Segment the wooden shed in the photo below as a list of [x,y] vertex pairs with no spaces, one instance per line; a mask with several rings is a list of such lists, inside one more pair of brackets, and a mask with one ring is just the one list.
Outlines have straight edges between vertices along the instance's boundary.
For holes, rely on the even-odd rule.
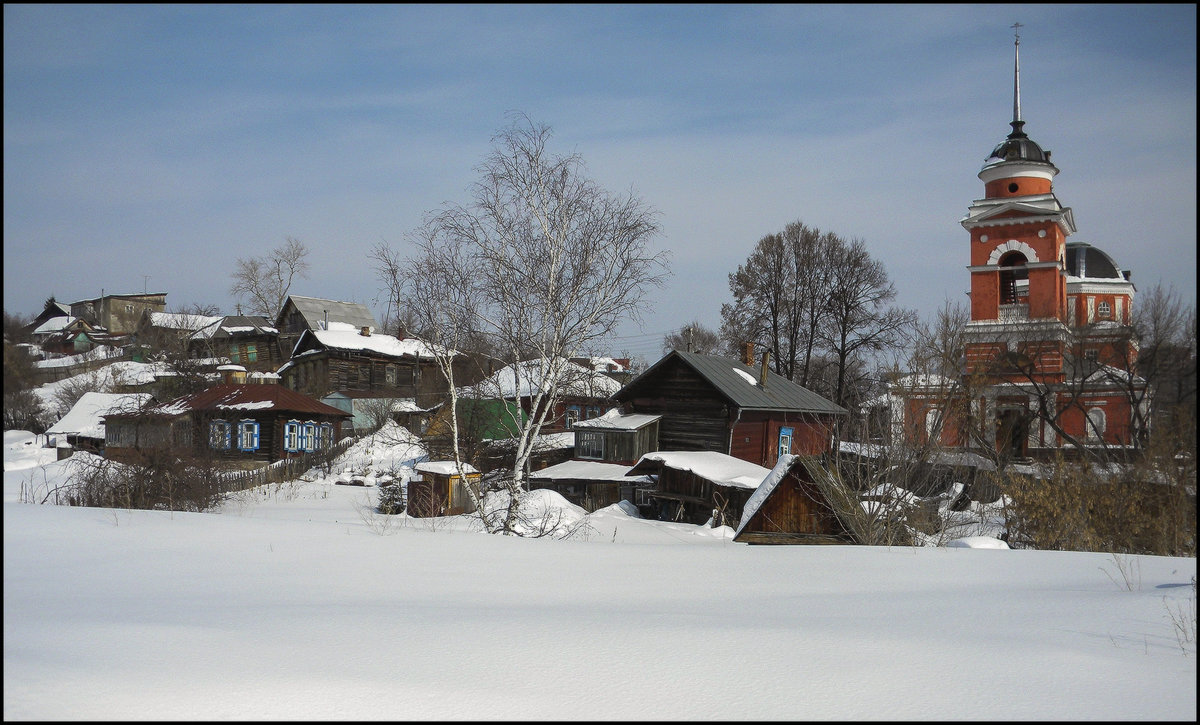
[[[409,515],[415,517],[425,517],[448,516],[475,512],[475,507],[467,489],[467,483],[458,473],[457,467],[454,461],[431,461],[417,464],[415,468],[420,477],[410,479],[407,485],[407,510]],[[478,481],[481,475],[472,465],[463,463],[463,471],[467,480]]]
[[627,475],[631,467],[627,465],[589,461],[571,460],[530,473],[529,488],[554,490],[572,503],[592,512],[624,500],[637,504],[654,488],[655,482],[649,475]]
[[804,461],[819,464],[818,458],[784,455],[746,502],[733,541],[754,544],[807,544],[852,543],[839,521],[808,473]]

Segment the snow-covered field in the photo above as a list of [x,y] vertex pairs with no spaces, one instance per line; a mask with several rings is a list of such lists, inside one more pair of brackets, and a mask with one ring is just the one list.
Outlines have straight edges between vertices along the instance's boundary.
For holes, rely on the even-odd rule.
[[[641,520],[614,506],[588,516],[572,541],[482,535],[467,517],[425,520],[372,513],[376,488],[300,481],[241,494],[216,513],[201,514],[58,507],[19,502],[22,485],[51,486],[67,467],[25,433],[9,431],[4,439],[4,719],[14,719],[918,719],[993,720],[1094,719],[1196,719],[1196,644],[1176,634],[1181,611],[1194,629],[1195,559],[958,547],[748,546],[731,542],[731,531]],[[414,452],[357,449],[347,454],[403,465]]]

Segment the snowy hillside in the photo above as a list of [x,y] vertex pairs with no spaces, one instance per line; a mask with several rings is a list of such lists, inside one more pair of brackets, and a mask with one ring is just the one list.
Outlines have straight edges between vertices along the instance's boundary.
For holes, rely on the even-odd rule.
[[[1196,715],[1196,645],[1177,635],[1172,616],[1194,616],[1195,559],[973,548],[753,547],[731,542],[731,530],[641,520],[619,505],[585,516],[571,541],[483,535],[469,518],[419,519],[373,513],[375,489],[314,478],[242,493],[216,513],[199,514],[39,506],[18,502],[22,482],[53,483],[67,465],[17,431],[5,433],[4,524],[4,718],[9,719],[957,719],[1194,719]],[[380,469],[417,457],[363,444],[347,453]]]

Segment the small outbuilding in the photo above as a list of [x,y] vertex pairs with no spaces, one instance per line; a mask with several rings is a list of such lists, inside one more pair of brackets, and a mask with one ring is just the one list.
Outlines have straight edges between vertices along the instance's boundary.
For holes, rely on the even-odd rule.
[[818,458],[786,454],[781,456],[775,466],[746,502],[733,541],[754,544],[806,544],[851,543],[835,514],[808,473],[804,462],[816,463]]
[[407,510],[409,515],[415,517],[425,517],[448,516],[474,512],[476,509],[467,488],[468,481],[478,481],[482,475],[470,464],[462,463],[463,475],[459,475],[458,467],[454,461],[426,461],[414,466],[418,475],[407,482]]

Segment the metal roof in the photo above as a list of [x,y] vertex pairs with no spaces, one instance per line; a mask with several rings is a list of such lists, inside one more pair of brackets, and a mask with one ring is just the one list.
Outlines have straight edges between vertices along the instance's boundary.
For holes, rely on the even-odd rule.
[[613,397],[619,400],[629,398],[627,392],[635,389],[670,360],[677,359],[694,370],[732,403],[738,407],[750,410],[782,410],[839,415],[846,414],[846,409],[803,387],[768,370],[766,386],[758,385],[759,371],[731,358],[674,350],[625,386]]
[[146,414],[172,416],[199,410],[223,411],[228,410],[230,415],[236,415],[239,411],[246,412],[267,410],[271,411],[316,414],[327,416],[349,417],[350,414],[278,384],[219,384],[199,392],[183,396],[149,409]]
[[[369,326],[373,331],[379,328],[370,310],[364,304],[293,295],[288,298],[305,320],[310,330],[325,330],[326,315],[329,322],[340,322],[350,324],[356,329]],[[276,321],[277,325],[282,324],[282,310],[279,317]]]

